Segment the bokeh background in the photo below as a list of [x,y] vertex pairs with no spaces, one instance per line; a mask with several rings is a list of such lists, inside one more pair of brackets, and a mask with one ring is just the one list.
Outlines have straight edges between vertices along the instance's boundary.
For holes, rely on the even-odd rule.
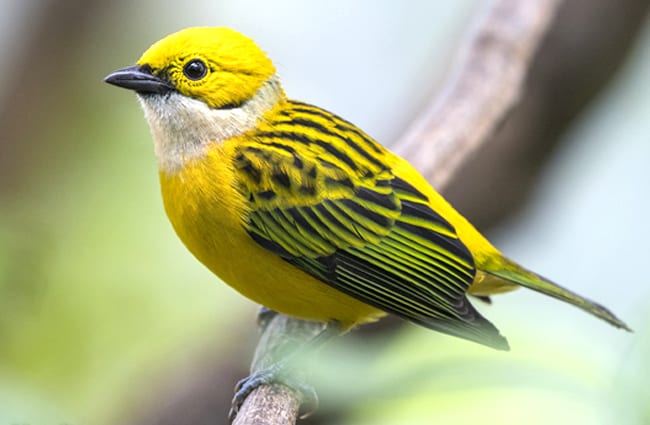
[[[252,36],[275,61],[290,96],[336,111],[388,145],[399,137],[420,108],[443,86],[458,48],[487,3],[477,0],[447,2],[370,0],[314,2],[209,0],[182,4],[172,1],[0,0],[0,40],[0,425],[224,424],[234,382],[246,373],[256,341],[255,306],[221,283],[182,247],[163,213],[149,132],[133,94],[102,83],[108,72],[132,64],[149,45],[166,34],[190,25],[227,25]],[[563,424],[650,424],[648,277],[650,226],[650,27],[646,18],[647,0],[568,0],[537,57],[524,100],[490,143],[468,163],[446,193],[508,255],[547,276],[610,307],[634,329],[634,334],[616,330],[576,309],[524,290],[494,299],[494,306],[478,306],[510,340],[512,352],[502,353],[390,319],[342,337],[322,351],[314,378],[322,400],[319,412],[307,421],[312,424]]]

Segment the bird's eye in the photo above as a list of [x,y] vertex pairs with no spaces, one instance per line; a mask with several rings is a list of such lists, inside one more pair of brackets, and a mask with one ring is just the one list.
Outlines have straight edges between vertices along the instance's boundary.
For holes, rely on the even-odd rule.
[[202,61],[198,59],[194,59],[185,64],[183,71],[184,75],[191,80],[197,81],[203,78],[207,73],[207,68],[206,64]]

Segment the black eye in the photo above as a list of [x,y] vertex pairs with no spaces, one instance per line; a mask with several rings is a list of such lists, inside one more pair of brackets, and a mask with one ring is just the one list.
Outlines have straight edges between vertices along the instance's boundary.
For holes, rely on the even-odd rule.
[[185,64],[183,71],[184,75],[191,80],[197,81],[203,78],[207,73],[207,68],[206,64],[202,61],[198,59],[194,59]]

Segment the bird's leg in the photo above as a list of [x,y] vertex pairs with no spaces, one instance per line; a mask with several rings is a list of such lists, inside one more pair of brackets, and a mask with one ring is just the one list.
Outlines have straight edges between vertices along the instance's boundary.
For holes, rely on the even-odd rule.
[[[305,354],[310,354],[322,347],[325,343],[341,333],[342,329],[338,322],[330,322],[323,330],[306,343],[266,368],[255,372],[237,383],[228,418],[233,421],[244,401],[253,390],[260,386],[275,383],[284,385],[302,394],[302,404],[307,404],[310,408],[307,413],[302,415],[303,418],[314,412],[317,408],[319,403],[317,394],[313,386],[296,377],[291,375],[292,361],[298,358],[307,358]],[[266,315],[273,311],[263,307],[260,313]]]
[[263,333],[270,322],[278,313],[271,309],[265,306],[261,306],[258,312],[257,317],[257,322],[258,326]]

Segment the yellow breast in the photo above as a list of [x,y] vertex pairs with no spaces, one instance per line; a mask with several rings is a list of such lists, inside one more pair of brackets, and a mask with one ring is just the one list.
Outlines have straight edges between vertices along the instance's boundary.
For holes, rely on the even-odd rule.
[[309,320],[326,321],[337,320],[347,327],[360,323],[374,321],[385,313],[344,294],[321,282],[255,243],[245,230],[243,224],[247,214],[246,201],[237,190],[232,169],[232,155],[235,139],[211,146],[205,156],[188,162],[182,170],[171,174],[160,171],[161,188],[166,212],[176,232],[185,245],[201,262],[226,283],[248,298],[281,313]]

